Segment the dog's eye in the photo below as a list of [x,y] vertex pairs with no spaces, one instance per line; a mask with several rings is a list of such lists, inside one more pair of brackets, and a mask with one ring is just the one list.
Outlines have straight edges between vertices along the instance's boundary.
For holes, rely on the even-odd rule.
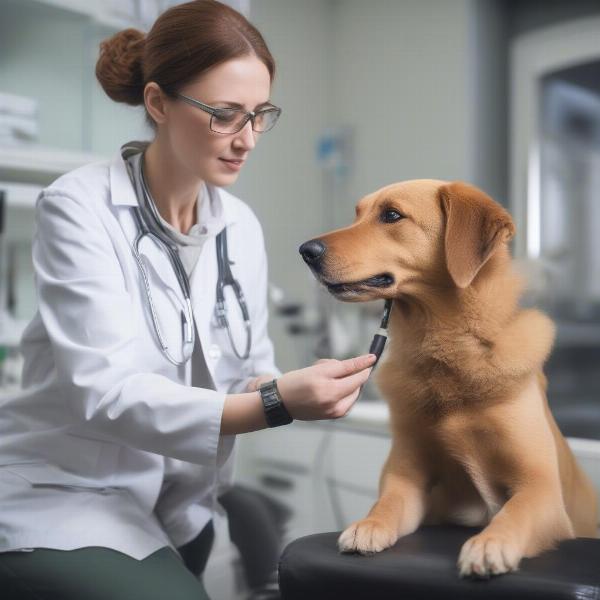
[[381,216],[381,220],[386,223],[391,223],[400,220],[405,216],[393,209],[387,209],[382,212]]

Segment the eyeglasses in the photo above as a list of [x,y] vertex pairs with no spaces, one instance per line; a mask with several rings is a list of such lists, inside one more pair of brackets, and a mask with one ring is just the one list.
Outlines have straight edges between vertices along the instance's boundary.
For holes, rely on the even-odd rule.
[[222,134],[231,134],[240,131],[250,119],[252,122],[252,129],[256,132],[263,133],[270,130],[276,123],[281,113],[281,108],[274,106],[270,106],[257,112],[251,111],[246,111],[236,108],[218,108],[212,107],[178,92],[174,92],[176,96],[186,102],[203,110],[211,115],[209,128],[213,131]]

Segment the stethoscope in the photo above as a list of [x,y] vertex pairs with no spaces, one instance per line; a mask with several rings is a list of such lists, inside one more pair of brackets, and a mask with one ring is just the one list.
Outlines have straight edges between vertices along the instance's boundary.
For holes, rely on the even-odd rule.
[[[191,358],[195,343],[195,332],[189,280],[178,253],[176,244],[169,238],[156,213],[157,209],[151,200],[144,178],[141,154],[125,156],[127,144],[120,149],[138,199],[138,206],[133,206],[133,214],[137,224],[138,233],[132,245],[132,251],[142,277],[155,332],[162,351],[168,360],[175,365],[180,366],[186,363]],[[176,359],[171,352],[162,331],[152,297],[149,279],[138,247],[145,236],[151,238],[159,248],[168,256],[182,292],[185,310],[181,310],[182,338],[182,352],[183,360]],[[226,328],[232,349],[238,358],[245,359],[249,357],[251,345],[251,323],[244,295],[239,283],[233,276],[227,249],[227,228],[225,227],[216,237],[218,276],[216,288],[216,298],[215,313],[217,325]],[[241,311],[246,333],[246,343],[244,353],[239,353],[233,338],[227,315],[224,290],[227,285],[232,286]],[[150,206],[150,212],[144,208],[144,199],[149,199],[145,204]],[[211,186],[207,185],[207,190],[212,193]]]

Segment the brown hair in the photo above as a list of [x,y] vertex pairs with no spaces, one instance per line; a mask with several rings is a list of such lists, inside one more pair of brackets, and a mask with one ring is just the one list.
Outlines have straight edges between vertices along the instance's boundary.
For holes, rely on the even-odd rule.
[[[265,64],[273,81],[275,73],[275,62],[260,32],[240,13],[229,6],[216,0],[194,0],[170,8],[160,15],[147,35],[134,28],[126,28],[100,43],[100,54],[96,64],[95,74],[103,89],[111,99],[133,105],[144,105],[143,91],[147,82],[155,81],[167,95],[171,96],[183,86],[217,64],[242,56],[255,55]],[[157,126],[146,109],[146,120],[153,129]]]

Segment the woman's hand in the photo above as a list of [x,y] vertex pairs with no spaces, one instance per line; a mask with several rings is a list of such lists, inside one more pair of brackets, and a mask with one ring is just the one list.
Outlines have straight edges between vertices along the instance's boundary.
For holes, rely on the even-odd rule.
[[293,418],[301,420],[315,420],[339,418],[345,416],[356,400],[360,392],[360,387],[366,382],[376,359],[375,354],[368,354],[343,360],[331,359],[320,359],[313,366],[288,372],[277,379],[277,386],[283,402],[286,408]]

